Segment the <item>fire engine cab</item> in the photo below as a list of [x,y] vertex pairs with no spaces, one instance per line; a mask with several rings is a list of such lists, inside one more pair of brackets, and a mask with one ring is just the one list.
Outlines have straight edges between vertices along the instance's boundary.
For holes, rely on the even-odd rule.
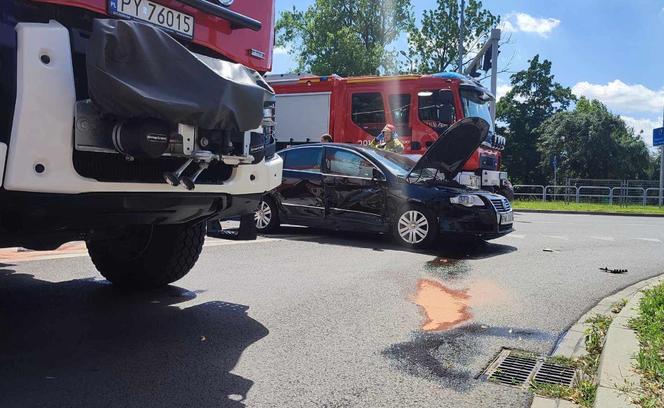
[[397,134],[405,149],[404,154],[422,154],[452,124],[466,117],[481,117],[492,125],[486,140],[467,161],[457,179],[463,185],[495,191],[510,197],[511,188],[506,173],[500,171],[501,153],[505,145],[505,138],[495,134],[493,122],[489,107],[495,97],[477,82],[463,75],[455,73],[441,73],[431,75],[374,76],[343,78],[336,75],[326,76],[316,76],[309,74],[268,75],[266,78],[277,94],[275,135],[278,148],[309,142],[318,142],[322,133],[329,133],[336,142],[367,145],[389,122],[395,126]]

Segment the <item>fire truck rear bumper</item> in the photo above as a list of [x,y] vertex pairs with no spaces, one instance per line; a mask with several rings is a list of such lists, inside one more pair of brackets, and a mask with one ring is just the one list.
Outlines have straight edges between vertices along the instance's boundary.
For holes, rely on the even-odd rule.
[[485,186],[502,187],[507,180],[507,172],[494,171],[486,170],[482,170],[482,186],[485,187]]
[[508,181],[506,172],[483,170],[480,176],[473,172],[461,172],[457,177],[457,181],[461,184],[474,188],[497,188],[504,187]]

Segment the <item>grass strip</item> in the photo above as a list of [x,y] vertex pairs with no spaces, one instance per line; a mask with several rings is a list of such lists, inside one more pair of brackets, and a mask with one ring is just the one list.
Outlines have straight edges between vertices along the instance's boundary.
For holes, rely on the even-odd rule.
[[613,205],[596,203],[567,203],[560,201],[519,200],[515,200],[511,206],[516,210],[532,210],[555,211],[568,211],[584,213],[600,213],[623,214],[631,214],[664,215],[664,207],[660,207],[652,205],[646,206],[636,204],[620,205],[617,204]]
[[585,329],[585,342],[586,354],[578,358],[573,359],[560,356],[555,356],[548,359],[549,362],[577,369],[580,373],[580,377],[572,387],[557,385],[537,383],[530,384],[532,391],[539,395],[550,398],[557,398],[571,401],[583,407],[593,407],[597,389],[596,377],[601,354],[609,327],[615,314],[619,313],[628,301],[622,300],[612,305],[610,316],[598,314],[585,321],[590,325]]
[[641,375],[641,395],[634,402],[645,408],[664,407],[664,282],[651,289],[646,290],[639,306],[639,316],[630,321],[630,327],[636,332],[640,345],[639,353],[635,356],[637,370]]

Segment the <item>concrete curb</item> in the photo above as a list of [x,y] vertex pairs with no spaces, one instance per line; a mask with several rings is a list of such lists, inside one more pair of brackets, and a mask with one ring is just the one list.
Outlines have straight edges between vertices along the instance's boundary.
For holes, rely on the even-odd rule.
[[633,369],[633,363],[634,355],[639,351],[639,343],[636,333],[629,326],[629,321],[638,316],[640,302],[643,296],[642,290],[650,288],[664,281],[664,277],[660,276],[649,280],[640,290],[631,297],[626,305],[614,319],[608,330],[604,347],[601,354],[598,372],[598,388],[594,407],[603,408],[638,407],[630,401],[629,390],[639,389],[640,377]]
[[[623,299],[630,299],[622,311],[616,316],[608,331],[598,370],[598,387],[597,396],[594,406],[599,408],[630,407],[628,399],[616,387],[624,386],[630,382],[638,384],[638,378],[632,370],[632,357],[638,350],[638,342],[633,332],[626,327],[628,320],[635,316],[642,295],[640,291],[664,281],[664,274],[655,277],[640,281],[601,300],[596,305],[581,316],[575,324],[570,327],[557,344],[552,355],[570,358],[577,358],[586,354],[585,343],[585,329],[592,325],[585,323],[589,318],[598,314],[610,315],[612,307],[615,303]],[[578,407],[570,401],[549,399],[535,395],[532,403],[531,408],[553,408]],[[631,332],[631,339],[626,331]]]
[[623,213],[599,212],[570,211],[556,210],[543,210],[523,209],[513,208],[514,213],[538,213],[561,214],[584,215],[592,215],[615,216],[640,217],[645,217],[664,218],[664,214],[645,214]]

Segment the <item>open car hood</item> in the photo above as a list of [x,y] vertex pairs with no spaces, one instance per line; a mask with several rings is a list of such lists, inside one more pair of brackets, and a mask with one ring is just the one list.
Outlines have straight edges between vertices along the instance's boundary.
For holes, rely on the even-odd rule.
[[477,117],[469,117],[461,120],[449,127],[439,138],[436,142],[432,144],[411,170],[407,177],[410,177],[413,172],[424,169],[434,169],[443,173],[448,180],[454,179],[465,163],[486,138],[490,128],[489,123],[482,119]]

